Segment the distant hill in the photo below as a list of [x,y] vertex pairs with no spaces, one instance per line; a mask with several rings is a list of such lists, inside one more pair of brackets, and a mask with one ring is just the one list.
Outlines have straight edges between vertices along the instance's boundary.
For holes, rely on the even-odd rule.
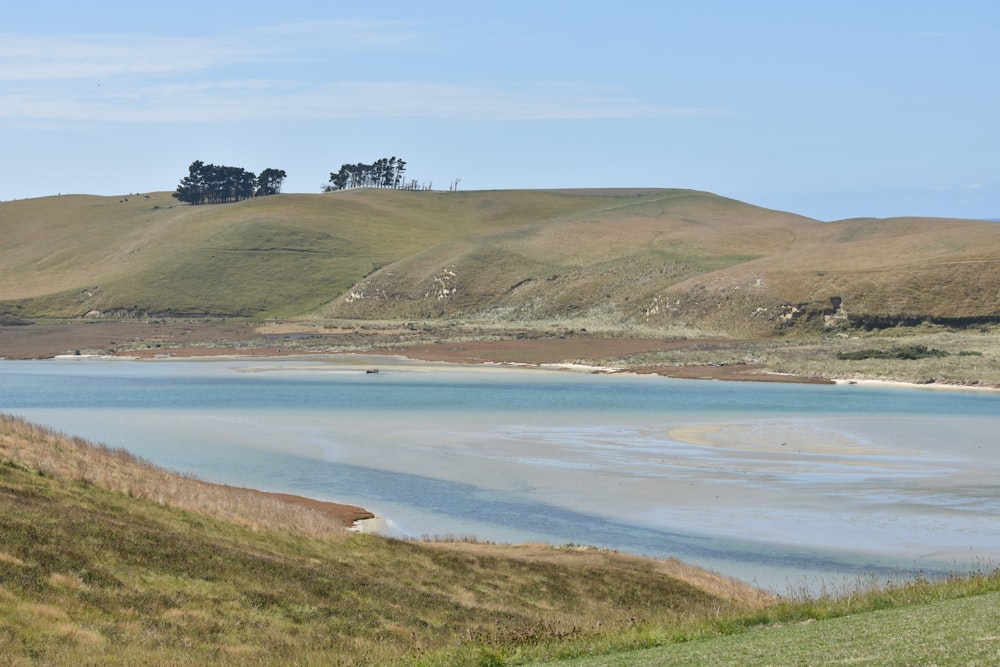
[[479,323],[565,321],[584,328],[647,327],[653,331],[684,327],[734,336],[844,326],[878,327],[932,321],[961,326],[1000,321],[1000,226],[985,221],[927,218],[861,219],[823,222],[689,189],[427,192],[364,189],[325,194],[277,195],[232,204],[193,206],[179,204],[166,192],[122,198],[71,195],[0,203],[0,317],[219,316],[259,318],[458,319]]

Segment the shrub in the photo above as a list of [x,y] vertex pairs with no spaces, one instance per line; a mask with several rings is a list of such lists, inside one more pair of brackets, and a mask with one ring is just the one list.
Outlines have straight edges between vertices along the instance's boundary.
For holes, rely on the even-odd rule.
[[840,352],[836,355],[839,360],[887,359],[898,360],[913,360],[927,358],[948,356],[948,352],[923,345],[916,344],[896,347],[884,350],[876,349],[866,349],[854,351]]

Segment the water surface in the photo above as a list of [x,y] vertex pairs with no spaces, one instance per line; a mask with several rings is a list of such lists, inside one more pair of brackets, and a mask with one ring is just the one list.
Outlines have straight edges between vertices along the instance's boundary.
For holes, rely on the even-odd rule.
[[[452,367],[344,356],[321,359],[130,360],[85,359],[0,362],[0,410],[133,452],[163,466],[210,480],[361,505],[388,519],[393,535],[470,535],[489,540],[590,544],[657,556],[672,556],[781,591],[875,573],[942,572],[998,559],[1000,536],[994,528],[1000,509],[998,444],[1000,440],[1000,397],[994,393],[872,387],[692,381],[648,376],[610,376],[525,369]],[[378,362],[378,375],[363,371]]]

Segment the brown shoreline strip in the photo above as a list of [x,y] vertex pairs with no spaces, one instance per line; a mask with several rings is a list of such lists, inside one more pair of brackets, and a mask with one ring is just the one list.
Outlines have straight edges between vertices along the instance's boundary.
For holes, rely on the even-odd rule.
[[686,379],[708,379],[730,381],[774,382],[785,383],[814,384],[836,384],[833,380],[827,378],[785,374],[769,373],[762,364],[739,364],[734,365],[709,366],[705,365],[644,367],[631,369],[627,372],[639,374],[655,374],[673,378]]
[[287,503],[317,511],[336,519],[346,527],[351,527],[358,521],[376,518],[374,514],[363,508],[356,506],[317,500],[292,494],[260,491],[255,491],[260,494]]

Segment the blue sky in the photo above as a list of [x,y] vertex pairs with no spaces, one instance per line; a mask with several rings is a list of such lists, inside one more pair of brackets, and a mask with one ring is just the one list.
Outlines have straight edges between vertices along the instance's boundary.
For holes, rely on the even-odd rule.
[[821,219],[906,215],[1000,218],[1000,4],[993,0],[773,1],[673,0],[452,2],[220,1],[126,2],[75,0],[36,0],[5,7],[0,32],[0,200],[64,193],[118,194],[173,189],[194,159],[258,171],[272,167],[286,170],[285,192],[317,192],[339,165],[397,155],[408,162],[407,176],[445,190],[457,178],[461,189],[596,187],[678,187],[699,189]]

